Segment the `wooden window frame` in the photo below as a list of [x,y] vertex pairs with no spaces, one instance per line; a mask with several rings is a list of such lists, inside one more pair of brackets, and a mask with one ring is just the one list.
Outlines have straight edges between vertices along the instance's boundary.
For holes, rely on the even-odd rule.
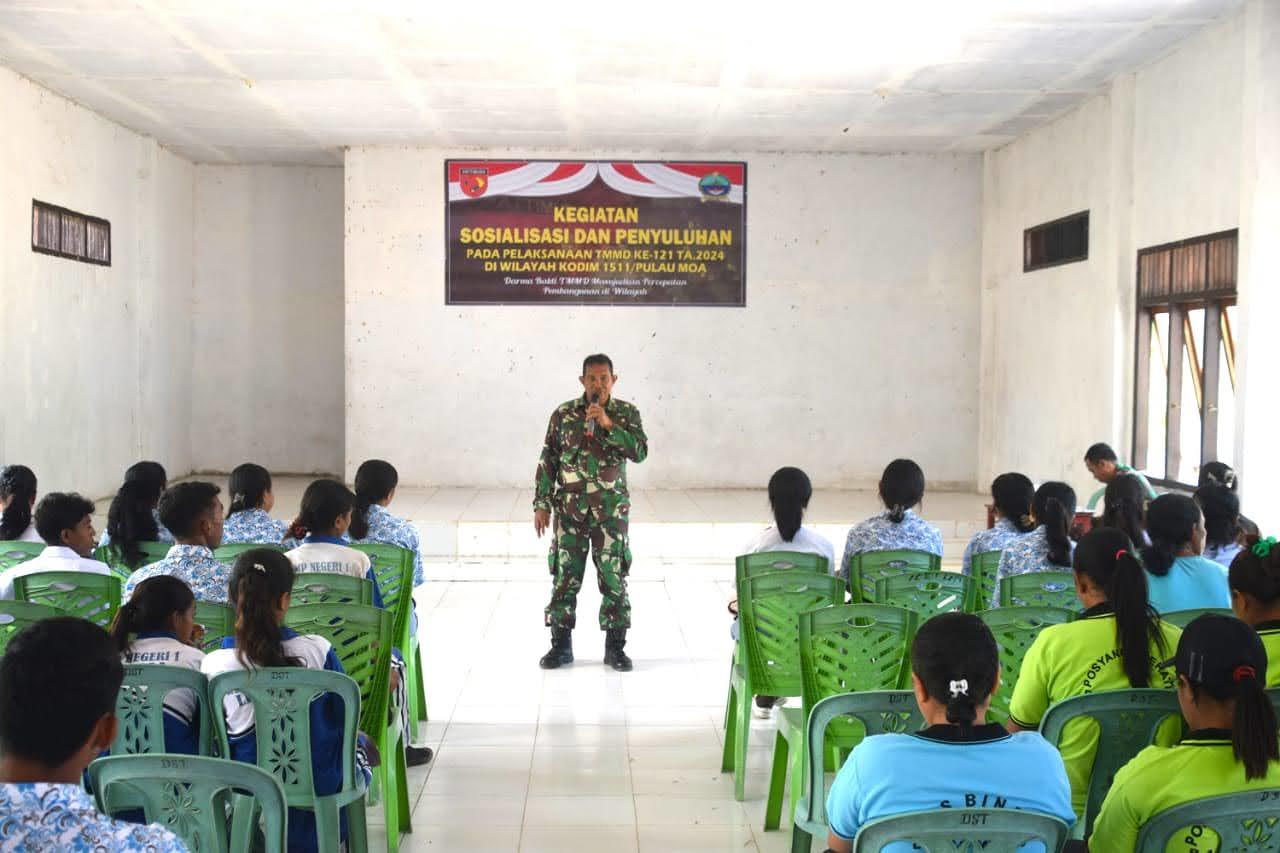
[[[1087,209],[1024,229],[1023,238],[1023,272],[1025,273],[1088,260],[1090,242],[1089,238],[1090,212]],[[1030,241],[1033,234],[1067,222],[1080,219],[1084,220],[1084,250],[1081,255],[1062,258],[1047,262],[1034,263],[1030,262]]]
[[[112,256],[111,223],[105,219],[81,213],[64,207],[32,199],[32,224],[31,247],[33,252],[95,265],[108,267],[112,266]],[[62,250],[62,225],[58,229],[58,248],[42,245],[38,240],[38,231],[36,224],[41,215],[57,215],[60,220],[64,217],[71,217],[78,225],[81,233],[84,248],[84,252],[70,252]],[[95,258],[89,255],[89,227],[90,223],[105,228],[106,259]]]

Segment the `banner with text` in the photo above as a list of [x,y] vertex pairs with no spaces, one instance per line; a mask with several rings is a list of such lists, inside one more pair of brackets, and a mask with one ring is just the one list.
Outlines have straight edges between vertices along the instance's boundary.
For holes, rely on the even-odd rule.
[[447,160],[446,165],[446,300],[448,304],[564,304],[745,306],[745,247],[746,163],[577,161]]

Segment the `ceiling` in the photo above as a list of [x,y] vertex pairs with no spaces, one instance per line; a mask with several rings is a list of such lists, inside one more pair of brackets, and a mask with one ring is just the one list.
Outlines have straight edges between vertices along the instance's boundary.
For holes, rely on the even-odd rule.
[[193,162],[341,164],[344,145],[421,143],[449,147],[707,152],[786,151],[976,151],[998,146],[1069,109],[1119,73],[1147,64],[1213,20],[1236,11],[1242,0],[802,0],[768,4],[702,0],[649,0],[629,7],[583,0],[456,2],[409,0],[0,0],[0,64],[166,145]]

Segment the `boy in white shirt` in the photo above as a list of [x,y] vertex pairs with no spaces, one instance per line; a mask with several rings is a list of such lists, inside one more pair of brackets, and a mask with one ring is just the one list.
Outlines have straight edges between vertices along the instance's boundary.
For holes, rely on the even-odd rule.
[[92,521],[95,504],[76,493],[55,493],[48,493],[36,507],[35,518],[36,528],[47,547],[39,556],[0,573],[0,599],[11,600],[14,596],[14,581],[18,578],[41,572],[60,571],[79,571],[110,576],[113,572],[106,564],[89,558],[95,548],[95,532]]

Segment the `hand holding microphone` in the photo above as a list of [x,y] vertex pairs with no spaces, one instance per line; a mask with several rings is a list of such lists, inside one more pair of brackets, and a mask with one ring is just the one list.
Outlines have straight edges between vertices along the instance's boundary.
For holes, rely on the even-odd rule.
[[[587,412],[587,420],[585,426],[585,434],[589,437],[594,436],[596,424],[596,420],[603,411],[598,405],[600,396],[599,392],[594,392],[589,395],[589,406]],[[593,409],[598,410],[593,413]]]

